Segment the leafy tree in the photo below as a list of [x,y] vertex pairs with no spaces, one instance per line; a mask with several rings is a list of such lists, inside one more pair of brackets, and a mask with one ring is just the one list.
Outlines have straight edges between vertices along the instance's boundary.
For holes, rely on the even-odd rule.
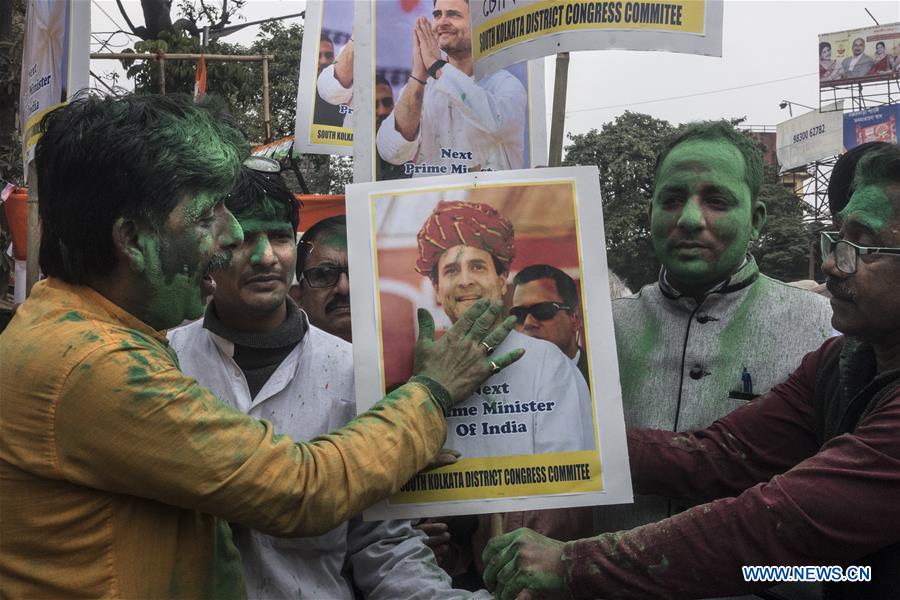
[[22,166],[21,141],[17,132],[17,108],[19,99],[25,18],[25,0],[5,0],[0,3],[0,179],[7,180],[20,184],[24,183]]
[[[204,5],[184,0],[177,6],[181,16],[170,29],[159,31],[157,39],[143,39],[134,44],[133,52],[200,53],[234,55],[261,54],[264,50],[275,57],[269,64],[270,129],[272,138],[278,139],[294,133],[300,53],[304,28],[298,24],[286,24],[276,21],[261,24],[256,40],[248,46],[227,43],[215,38],[204,48],[193,27],[175,25],[186,22],[197,24],[205,18],[209,21],[221,18],[221,13],[214,10],[210,3],[205,6],[207,13],[203,13]],[[208,93],[220,96],[252,142],[263,142],[262,79],[262,62],[229,62],[207,61]],[[349,182],[352,163],[348,158],[306,154],[297,161],[308,191],[315,193],[342,193],[344,185]],[[190,93],[194,86],[196,63],[192,61],[166,61],[166,93]],[[136,93],[156,93],[159,89],[159,68],[155,61],[126,61],[127,77],[134,80]],[[301,191],[301,186],[290,170],[285,170],[285,177],[292,190]],[[224,0],[221,9],[230,11],[229,18],[235,17],[242,3],[230,5]],[[146,14],[148,0],[142,0]]]
[[759,240],[752,243],[751,250],[758,263],[760,270],[770,276],[786,281],[791,281],[808,278],[809,253],[815,238],[815,233],[803,222],[807,212],[806,206],[793,192],[790,188],[782,184],[774,167],[766,166],[765,181],[760,191],[759,199],[765,203],[767,210],[767,220]]
[[648,208],[652,192],[655,161],[665,139],[676,130],[666,121],[643,114],[627,111],[612,122],[604,124],[599,131],[595,129],[583,134],[568,135],[572,143],[566,147],[565,165],[597,165],[599,169],[608,261],[611,269],[626,281],[633,290],[656,280],[659,268],[650,239]]
[[227,34],[225,27],[239,12],[247,0],[221,0],[221,4],[217,5],[210,0],[181,0],[177,6],[181,17],[172,22],[171,14],[172,0],[140,0],[145,25],[135,27],[121,0],[116,0],[120,12],[132,33],[144,41],[161,39],[161,35],[165,32],[177,34],[183,32],[192,37],[199,37],[202,30],[207,27],[214,37]]

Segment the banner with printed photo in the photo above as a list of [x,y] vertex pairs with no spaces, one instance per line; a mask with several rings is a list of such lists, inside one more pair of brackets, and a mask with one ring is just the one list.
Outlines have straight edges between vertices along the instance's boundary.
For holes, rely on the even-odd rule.
[[883,25],[823,34],[819,35],[819,65],[820,87],[831,87],[851,83],[862,83],[900,78],[900,22]]
[[382,0],[356,2],[355,42],[358,46],[354,74],[354,93],[359,99],[354,158],[354,182],[527,168],[546,164],[546,121],[543,62],[519,63],[479,79],[472,76],[472,44],[468,22],[469,4],[463,0],[454,0],[453,22],[435,21],[433,0]]
[[510,313],[519,319],[516,330],[494,351],[498,356],[516,348],[526,348],[522,359],[486,380],[469,399],[453,407],[447,417],[447,446],[463,453],[457,464],[414,476],[395,496],[364,513],[370,519],[455,515],[631,502],[631,488],[610,303],[598,174],[595,166],[480,173],[352,185],[348,187],[348,232],[355,369],[358,411],[365,411],[380,395],[404,383],[412,373],[413,350],[417,334],[416,309],[425,307],[434,317],[439,336],[478,299],[502,300]]
[[41,119],[49,112],[67,101],[79,91],[88,87],[89,80],[90,32],[90,3],[76,0],[28,0],[26,7],[26,23],[22,67],[19,110],[25,168],[34,157],[34,149],[40,136],[38,129]]
[[898,123],[900,123],[900,103],[899,104],[885,105],[859,111],[843,114],[843,142],[844,150],[849,150],[864,143],[878,141],[898,144]]
[[[723,0],[669,0],[665,2],[643,1],[620,1],[602,2],[578,0],[535,0],[528,2],[487,0],[473,3],[471,12],[472,44],[476,78],[517,62],[552,55],[560,52],[586,50],[653,50],[716,56],[722,56]],[[450,5],[466,0],[441,0],[435,7],[435,14],[448,12]],[[447,7],[440,6],[444,1],[449,3]]]
[[805,166],[820,159],[837,156],[842,153],[843,120],[842,115],[843,101],[825,106],[823,111],[814,110],[776,125],[776,151],[779,165],[783,171]]
[[296,115],[295,140],[295,152],[326,154],[348,155],[352,154],[353,136],[352,82],[353,55],[352,32],[355,3],[342,0],[307,0],[305,24],[301,56]]

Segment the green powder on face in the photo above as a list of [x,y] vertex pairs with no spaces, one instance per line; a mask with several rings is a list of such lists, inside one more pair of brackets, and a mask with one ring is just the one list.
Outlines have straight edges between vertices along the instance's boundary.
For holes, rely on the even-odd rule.
[[865,226],[874,233],[879,233],[895,219],[895,212],[892,203],[879,185],[868,184],[856,189],[852,195],[848,204],[840,213],[841,220],[846,222],[850,219]]
[[[724,279],[741,264],[749,241],[759,235],[753,224],[754,208],[750,188],[746,180],[744,158],[738,149],[727,140],[689,140],[675,147],[666,158],[660,170],[653,199],[651,218],[651,233],[657,256],[670,273],[673,280],[691,285],[709,284]],[[679,248],[677,242],[692,239],[717,247],[704,251]]]

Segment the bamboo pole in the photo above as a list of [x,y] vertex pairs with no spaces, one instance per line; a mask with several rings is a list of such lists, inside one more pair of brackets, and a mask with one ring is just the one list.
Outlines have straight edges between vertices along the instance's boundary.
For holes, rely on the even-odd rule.
[[503,534],[502,519],[502,515],[499,513],[491,513],[490,516],[490,538],[494,538],[499,536]]
[[[139,53],[91,53],[90,59],[140,60],[158,60],[162,57],[167,60],[197,60],[204,55],[207,61],[244,62],[251,62],[263,60],[263,55],[238,55],[196,54]],[[275,54],[267,54],[265,55],[270,61],[275,58]]]
[[557,53],[553,98],[549,153],[549,166],[553,167],[561,165],[562,157],[563,135],[564,131],[567,83],[567,79],[569,60],[569,52]]
[[164,96],[166,92],[165,83],[165,60],[161,55],[158,59],[159,75],[159,93]]
[[272,141],[271,131],[269,97],[268,57],[269,56],[266,48],[263,48],[262,59],[263,99],[263,116],[264,138],[264,143],[268,143]]

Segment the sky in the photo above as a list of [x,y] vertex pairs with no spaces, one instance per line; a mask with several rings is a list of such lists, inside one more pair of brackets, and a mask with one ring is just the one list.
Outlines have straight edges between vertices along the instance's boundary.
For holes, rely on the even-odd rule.
[[[602,51],[572,53],[569,66],[566,133],[582,133],[611,121],[627,110],[644,113],[675,123],[718,118],[745,117],[747,125],[772,127],[790,117],[787,109],[778,108],[783,99],[794,103],[794,116],[819,105],[817,49],[818,34],[875,25],[866,8],[881,25],[900,21],[900,1],[725,0],[722,58],[660,52]],[[301,12],[306,3],[300,0],[248,0],[243,12],[248,21]],[[92,31],[113,31],[125,24],[113,0],[92,0]],[[555,62],[553,56],[545,59],[548,130]],[[143,23],[139,0],[124,0],[125,8],[136,27]],[[226,41],[248,43],[254,39],[259,27],[254,26],[228,37]],[[91,69],[96,73],[108,71],[119,63],[94,60]],[[113,37],[113,44],[127,43],[125,35]],[[92,38],[92,53],[100,50],[97,41]]]

